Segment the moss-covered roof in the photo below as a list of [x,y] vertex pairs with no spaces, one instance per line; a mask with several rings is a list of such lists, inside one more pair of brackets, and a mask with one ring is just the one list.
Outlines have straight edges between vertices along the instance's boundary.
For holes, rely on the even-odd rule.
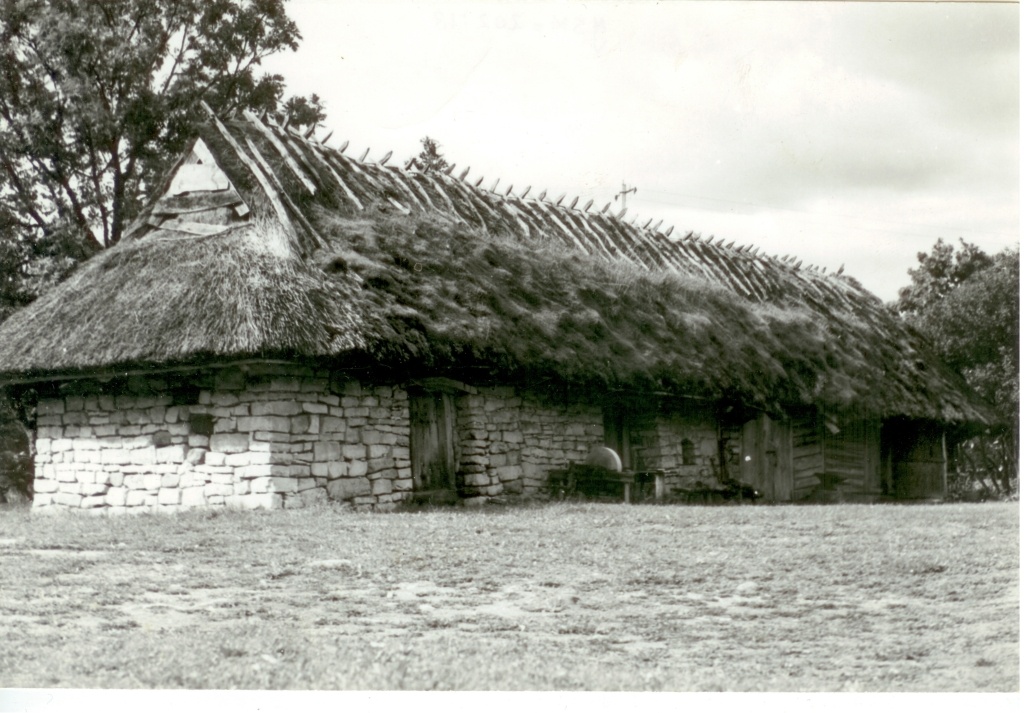
[[959,377],[934,357],[921,337],[852,279],[688,235],[672,235],[581,206],[484,190],[455,176],[423,173],[358,160],[248,115],[225,122],[210,118],[189,161],[212,155],[232,185],[213,194],[167,195],[174,174],[119,245],[93,258],[62,284],[0,325],[0,374],[23,378],[114,368],[202,363],[213,359],[260,357],[345,360],[401,374],[467,373],[493,379],[544,380],[739,400],[773,410],[802,405],[855,409],[879,416],[905,416],[975,424],[989,421],[987,409]]

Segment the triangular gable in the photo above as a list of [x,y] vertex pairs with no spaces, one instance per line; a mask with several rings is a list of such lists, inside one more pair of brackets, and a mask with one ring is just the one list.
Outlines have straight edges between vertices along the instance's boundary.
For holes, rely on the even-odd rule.
[[221,170],[209,149],[201,139],[197,139],[189,154],[181,164],[172,179],[168,190],[164,193],[164,197],[177,196],[200,192],[212,192],[233,189],[230,181],[225,173]]
[[210,235],[220,233],[248,220],[251,212],[228,178],[203,140],[198,138],[186,157],[180,162],[171,178],[167,189],[156,202],[147,221],[150,226],[191,235]]

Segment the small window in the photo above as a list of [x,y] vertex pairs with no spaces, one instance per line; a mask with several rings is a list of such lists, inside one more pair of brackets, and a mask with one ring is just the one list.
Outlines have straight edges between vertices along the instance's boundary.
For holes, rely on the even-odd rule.
[[696,465],[696,461],[695,448],[693,442],[688,439],[683,439],[681,444],[682,450],[682,457],[683,465],[686,466]]

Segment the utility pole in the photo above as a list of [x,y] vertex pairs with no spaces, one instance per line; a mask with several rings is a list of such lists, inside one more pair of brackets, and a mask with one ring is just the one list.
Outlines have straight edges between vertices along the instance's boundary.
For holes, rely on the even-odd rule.
[[622,212],[625,212],[627,205],[627,195],[630,193],[637,193],[637,187],[629,187],[629,189],[623,180],[622,185],[622,190],[616,194],[613,200],[617,200],[621,198],[622,208]]

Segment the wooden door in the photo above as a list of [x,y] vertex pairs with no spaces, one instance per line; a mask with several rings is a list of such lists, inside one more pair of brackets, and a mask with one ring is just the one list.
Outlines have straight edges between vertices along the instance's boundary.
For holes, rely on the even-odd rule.
[[455,476],[457,465],[454,401],[451,394],[438,392],[410,393],[410,450],[415,491],[456,490]]
[[743,425],[740,480],[760,491],[768,502],[790,501],[793,496],[792,433],[789,422],[776,422],[764,415],[757,417]]

